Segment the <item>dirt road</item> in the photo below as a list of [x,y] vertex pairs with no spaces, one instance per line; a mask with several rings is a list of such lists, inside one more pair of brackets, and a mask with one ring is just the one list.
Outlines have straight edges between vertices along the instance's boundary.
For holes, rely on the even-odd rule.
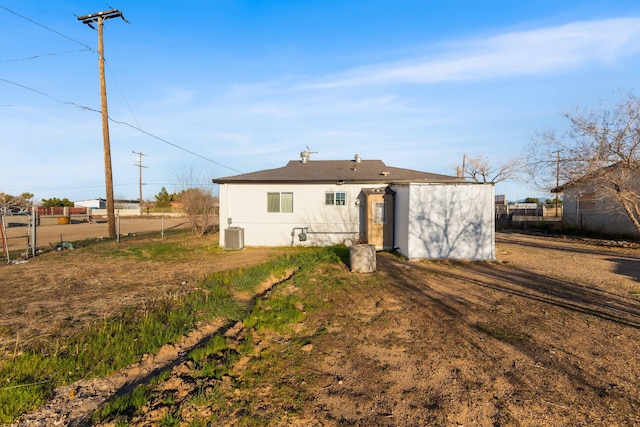
[[[88,223],[76,223],[61,225],[49,225],[37,227],[37,246],[47,248],[61,241],[71,242],[93,238],[101,238],[108,237],[108,225],[105,220]],[[151,217],[142,219],[138,218],[129,218],[125,217],[120,219],[119,223],[119,230],[121,235],[141,233],[154,231],[169,230],[174,228],[189,227],[186,218],[165,217],[164,219],[159,217]]]

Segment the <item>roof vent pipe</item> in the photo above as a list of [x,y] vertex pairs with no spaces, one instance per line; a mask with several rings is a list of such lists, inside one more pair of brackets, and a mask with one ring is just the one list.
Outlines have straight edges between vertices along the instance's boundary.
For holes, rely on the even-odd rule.
[[307,163],[308,159],[309,159],[310,155],[309,151],[304,151],[300,153],[301,161],[303,163]]
[[306,146],[307,150],[300,153],[301,161],[303,163],[307,163],[308,160],[310,160],[310,155],[312,154],[316,154],[319,152],[312,152],[309,147],[310,146]]
[[360,164],[362,159],[360,154],[355,154],[355,162]]

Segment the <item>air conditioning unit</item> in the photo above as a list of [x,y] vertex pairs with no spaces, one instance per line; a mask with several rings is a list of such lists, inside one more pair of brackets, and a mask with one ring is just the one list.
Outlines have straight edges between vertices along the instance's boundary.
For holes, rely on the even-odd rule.
[[243,249],[244,245],[244,229],[240,227],[232,227],[225,229],[225,235],[224,242],[225,240],[224,250],[236,250]]

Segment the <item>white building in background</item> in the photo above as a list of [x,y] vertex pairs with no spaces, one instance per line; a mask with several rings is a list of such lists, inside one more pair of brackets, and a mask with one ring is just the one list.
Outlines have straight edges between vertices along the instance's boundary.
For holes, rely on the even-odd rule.
[[[138,200],[114,200],[114,211],[117,216],[136,216],[141,215],[140,208],[140,204]],[[90,214],[97,216],[107,216],[106,207],[106,200],[99,198],[90,200],[76,201],[74,203],[74,207],[84,207],[90,209]]]
[[104,199],[99,198],[95,199],[77,201],[74,201],[74,207],[84,207],[96,209],[106,209],[106,200]]

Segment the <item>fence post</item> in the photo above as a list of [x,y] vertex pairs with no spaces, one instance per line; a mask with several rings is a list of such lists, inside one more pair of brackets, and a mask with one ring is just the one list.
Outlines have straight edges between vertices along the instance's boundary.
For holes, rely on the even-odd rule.
[[161,237],[164,238],[164,211],[162,211],[161,220]]
[[37,209],[34,205],[32,208],[32,257],[36,257],[37,245]]
[[6,258],[8,263],[10,262],[9,253],[8,242],[6,233],[5,220],[5,215],[1,215],[0,234],[0,238],[2,245],[3,252]]
[[26,227],[27,225],[26,236],[26,244],[25,248],[24,257],[25,259],[29,258],[30,251],[31,247],[31,240],[32,232],[31,215],[27,215],[27,222]]

